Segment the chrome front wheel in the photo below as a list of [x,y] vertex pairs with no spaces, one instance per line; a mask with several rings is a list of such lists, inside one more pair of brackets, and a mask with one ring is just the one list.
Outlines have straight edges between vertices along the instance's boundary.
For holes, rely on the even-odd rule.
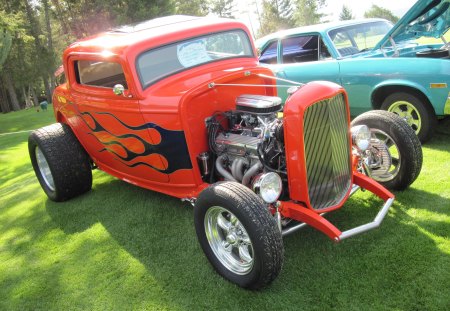
[[283,248],[281,233],[274,218],[270,212],[268,207],[261,198],[248,188],[236,182],[220,182],[210,186],[201,192],[196,201],[194,211],[195,228],[199,242],[207,258],[216,271],[224,278],[244,288],[257,289],[267,286],[276,278],[280,271],[282,266],[284,249]]
[[217,206],[212,206],[206,213],[204,222],[206,235],[210,246],[219,261],[229,270],[237,274],[242,275],[248,274],[251,270],[254,262],[253,255],[254,251],[250,237],[242,224],[236,216],[225,208]]

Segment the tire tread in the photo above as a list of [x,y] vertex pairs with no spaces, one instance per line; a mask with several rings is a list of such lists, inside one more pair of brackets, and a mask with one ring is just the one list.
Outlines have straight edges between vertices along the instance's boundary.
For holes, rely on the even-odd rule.
[[[51,200],[58,201],[64,201],[79,195],[88,191],[92,188],[92,173],[88,155],[80,144],[68,125],[60,123],[56,123],[31,132],[28,141],[30,157],[36,174],[42,187]],[[40,176],[39,168],[37,166],[35,152],[35,147],[39,147],[43,153],[48,163],[54,179],[55,187],[55,191],[50,190]]]
[[[264,254],[262,272],[257,279],[248,284],[237,284],[243,287],[254,290],[263,288],[270,284],[279,274],[282,268],[284,256],[284,249],[281,234],[275,220],[268,210],[266,206],[258,196],[248,188],[239,183],[231,182],[219,182],[208,187],[201,193],[197,200],[195,208],[195,215],[196,229],[199,241],[207,257],[218,273],[227,278],[214,263],[214,259],[209,258],[209,243],[204,238],[204,229],[203,218],[199,216],[204,214],[209,204],[210,199],[218,196],[226,200],[233,202],[239,202],[236,207],[244,213],[257,231],[255,235],[258,239],[257,243],[261,243],[264,248]],[[251,242],[255,245],[255,240]]]

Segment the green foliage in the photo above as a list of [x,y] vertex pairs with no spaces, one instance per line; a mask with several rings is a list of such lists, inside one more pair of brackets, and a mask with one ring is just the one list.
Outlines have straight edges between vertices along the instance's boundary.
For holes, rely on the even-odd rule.
[[345,5],[343,5],[342,10],[339,16],[339,20],[343,21],[344,20],[350,20],[354,19],[354,17],[350,8],[349,8]]
[[6,59],[9,54],[10,48],[11,48],[12,38],[11,34],[5,29],[0,29],[0,71],[1,71],[3,63],[4,63]]
[[192,0],[190,1],[176,1],[175,4],[175,10],[176,14],[186,15],[197,16],[203,16],[207,15],[209,10],[208,6],[208,2],[203,0]]
[[286,29],[294,27],[295,23],[293,16],[293,6],[290,0],[265,0],[262,2],[263,8],[261,15],[261,23],[258,35],[260,37],[282,29]]
[[296,0],[296,12],[294,16],[297,26],[303,26],[316,24],[320,23],[325,15],[318,11],[326,5],[326,0]]
[[367,18],[383,18],[388,20],[395,24],[399,19],[398,17],[394,15],[391,11],[382,7],[372,4],[372,6],[369,10],[364,13],[364,17]]
[[210,0],[210,11],[220,17],[230,18],[234,18],[233,12],[235,4],[234,5],[234,0]]
[[[163,16],[174,14],[174,1],[170,0],[154,0],[150,1],[144,0],[133,0],[129,1],[125,1],[123,4],[125,13],[127,18],[126,23],[132,23],[147,20],[158,17]],[[117,0],[112,2],[118,2],[122,5],[122,1],[117,1]],[[115,13],[120,16],[120,12]],[[110,11],[108,8],[106,11]],[[98,1],[103,2],[102,0]]]
[[0,13],[0,71],[1,73],[2,66],[6,60],[10,52],[12,45],[14,37],[23,37],[24,41],[29,38],[25,35],[24,22],[23,15],[20,13],[8,13],[3,10]]
[[[396,200],[379,228],[336,244],[313,228],[307,228],[284,238],[285,262],[281,274],[270,287],[260,292],[244,290],[224,280],[214,272],[198,245],[194,228],[192,208],[179,200],[125,183],[98,170],[94,172],[93,191],[67,202],[57,203],[48,200],[36,180],[29,161],[27,146],[27,133],[0,136],[0,266],[0,310],[256,310],[448,310],[450,286],[450,191],[448,184],[450,141],[450,118],[441,121],[433,139],[424,146],[424,165],[420,176],[408,191],[396,192]],[[383,203],[367,193],[357,193],[340,210],[327,214],[327,219],[343,230],[371,221]],[[38,119],[50,122],[51,110],[46,115],[29,110],[0,115],[0,133],[12,129],[19,131],[44,125]]]

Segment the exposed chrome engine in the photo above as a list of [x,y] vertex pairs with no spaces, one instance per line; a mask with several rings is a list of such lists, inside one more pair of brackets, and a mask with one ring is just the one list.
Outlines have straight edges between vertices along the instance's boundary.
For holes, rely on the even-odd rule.
[[285,161],[283,141],[283,121],[276,116],[281,109],[281,99],[276,97],[257,95],[242,95],[236,99],[236,110],[217,114],[212,117],[207,121],[208,127],[208,140],[210,151],[215,159],[214,167],[217,174],[225,180],[238,182],[253,188],[261,174],[275,172],[284,177],[285,173]]

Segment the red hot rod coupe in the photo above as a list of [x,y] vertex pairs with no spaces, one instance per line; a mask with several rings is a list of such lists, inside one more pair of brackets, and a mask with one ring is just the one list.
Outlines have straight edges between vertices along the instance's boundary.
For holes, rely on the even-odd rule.
[[[268,68],[260,66],[251,36],[245,25],[234,20],[171,16],[117,29],[73,43],[64,52],[63,63],[66,82],[57,87],[53,95],[54,111],[57,123],[34,131],[29,136],[29,150],[32,164],[42,188],[51,200],[64,201],[86,192],[92,188],[92,168],[98,168],[129,183],[186,200],[194,206],[195,227],[199,242],[207,258],[220,275],[242,287],[254,289],[264,287],[276,278],[281,269],[284,253],[282,237],[307,224],[321,231],[336,242],[379,226],[395,198],[386,188],[405,189],[417,178],[422,164],[421,146],[412,129],[399,116],[383,111],[371,111],[350,122],[347,96],[343,88],[330,82],[313,82],[303,85],[286,82],[290,96],[283,107],[277,93],[277,80]],[[384,203],[374,221],[343,232],[324,218],[321,214],[339,209],[358,188],[366,189],[382,199]]]

